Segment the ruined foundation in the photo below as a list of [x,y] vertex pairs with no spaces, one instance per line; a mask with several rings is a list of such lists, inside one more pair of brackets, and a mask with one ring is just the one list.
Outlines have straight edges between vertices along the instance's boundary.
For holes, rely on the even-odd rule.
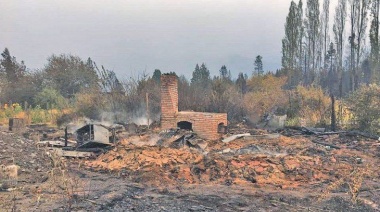
[[217,140],[225,133],[227,124],[227,113],[208,113],[188,111],[178,111],[178,81],[177,76],[173,75],[161,75],[161,125],[162,129],[178,128],[192,130],[200,136],[200,137],[211,140]]

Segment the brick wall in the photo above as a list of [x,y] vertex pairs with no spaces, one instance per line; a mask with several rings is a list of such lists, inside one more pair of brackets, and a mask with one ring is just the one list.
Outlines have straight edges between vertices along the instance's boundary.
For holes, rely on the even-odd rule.
[[178,122],[182,121],[186,121],[192,123],[192,127],[194,132],[198,134],[200,137],[211,140],[215,140],[220,138],[221,136],[222,135],[218,133],[218,125],[222,123],[225,126],[227,126],[227,114],[225,113],[209,113],[193,112],[189,112],[183,111],[185,112],[179,112],[177,117],[176,120]]
[[164,129],[176,128],[178,122],[185,121],[192,123],[193,131],[203,138],[211,140],[215,140],[220,138],[221,134],[218,133],[218,125],[222,123],[225,126],[227,126],[227,113],[208,113],[196,112],[184,111],[178,112],[178,81],[176,76],[172,75],[162,75],[161,78],[161,128]]
[[173,75],[161,75],[161,127],[164,129],[172,128],[176,127],[176,115],[178,112],[178,83],[177,76]]

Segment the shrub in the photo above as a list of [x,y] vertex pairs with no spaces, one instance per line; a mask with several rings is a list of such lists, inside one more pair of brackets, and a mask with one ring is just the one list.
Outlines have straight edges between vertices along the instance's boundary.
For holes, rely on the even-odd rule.
[[380,134],[380,86],[378,85],[372,84],[368,86],[363,86],[349,97],[348,101],[352,114],[353,112],[352,125],[353,127],[361,130]]
[[100,91],[98,91],[90,89],[88,90],[84,90],[81,92],[76,94],[75,97],[74,104],[75,110],[78,116],[82,116],[87,117],[91,119],[99,119],[100,117],[101,112],[104,111],[105,105],[107,104],[106,101],[105,94],[103,95],[98,92]]
[[288,116],[291,118],[295,118],[304,120],[306,125],[313,126],[319,125],[322,126],[326,125],[330,122],[331,110],[331,104],[330,97],[323,92],[322,88],[318,87],[308,87],[298,86],[296,89],[289,92],[289,101]]
[[56,108],[61,109],[67,107],[67,102],[65,98],[56,90],[51,88],[45,88],[35,96],[34,100],[36,104],[41,106],[41,108],[46,109]]
[[38,105],[30,111],[31,121],[31,122],[35,124],[40,123],[47,123],[48,121],[48,119],[46,115],[45,110],[44,110]]
[[265,76],[260,76],[254,77],[248,81],[248,85],[250,90],[251,91],[244,96],[244,107],[248,113],[248,115],[253,122],[257,122],[263,117],[265,113],[276,113],[284,110],[282,109],[287,107],[287,103],[286,92],[282,88],[286,82],[286,78],[282,77],[275,77],[271,75],[267,75]]
[[0,123],[3,124],[7,124],[9,119],[9,118],[13,118],[15,117],[20,118],[24,118],[25,115],[21,106],[17,103],[16,103],[9,107],[9,106],[4,107],[4,109],[1,109],[0,107]]

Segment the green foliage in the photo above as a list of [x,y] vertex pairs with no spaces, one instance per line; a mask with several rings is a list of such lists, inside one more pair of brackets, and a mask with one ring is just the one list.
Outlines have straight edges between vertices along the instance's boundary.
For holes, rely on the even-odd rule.
[[0,121],[3,120],[7,121],[10,118],[16,117],[18,115],[22,112],[23,112],[22,107],[18,104],[14,104],[14,106],[11,106],[4,109],[0,109]]
[[23,61],[19,63],[14,56],[11,56],[10,52],[6,47],[1,55],[0,62],[0,100],[5,100],[15,102],[24,102],[26,101],[31,102],[32,99],[38,86],[38,83],[34,84],[34,76],[26,71],[26,67]]
[[98,85],[98,77],[92,61],[90,60],[86,63],[80,58],[76,56],[63,54],[58,56],[57,55],[53,55],[48,59],[48,63],[43,71],[45,75],[45,82],[48,86],[53,88],[60,92],[62,96],[66,98],[71,97],[82,90],[84,88],[88,88],[93,87]]
[[295,126],[299,126],[301,125],[301,121],[299,117],[295,117],[293,118],[288,118],[285,123],[285,126],[290,126],[294,127]]
[[152,78],[158,85],[160,83],[161,71],[159,69],[155,69],[153,75],[152,74]]
[[331,102],[329,96],[325,94],[323,90],[319,87],[307,87],[299,86],[293,90],[288,92],[289,101],[288,112],[287,114],[289,118],[293,118],[301,120],[304,120],[304,124],[308,126],[325,125],[330,122],[331,107]]
[[10,118],[12,118],[15,114],[15,112],[13,108],[11,107],[9,107],[4,110],[5,117]]
[[52,88],[45,88],[35,96],[34,101],[37,105],[42,105],[42,108],[45,109],[51,109],[53,108],[62,109],[66,107],[67,107],[67,100],[56,90]]
[[107,99],[100,93],[96,90],[92,89],[85,89],[75,95],[74,102],[74,106],[76,113],[80,116],[89,117],[87,118],[95,119],[99,119],[100,117],[100,113],[104,110],[105,110]]
[[286,19],[285,28],[285,36],[282,42],[282,66],[287,70],[297,70],[298,62],[301,58],[302,40],[303,33],[302,18],[303,13],[302,10],[302,1],[297,5],[293,0],[290,6],[288,15]]
[[25,74],[25,70],[26,68],[23,61],[20,63],[17,62],[15,57],[11,56],[10,52],[9,52],[8,48],[5,48],[5,49],[1,55],[3,57],[0,61],[0,66],[1,66],[0,70],[2,70],[6,73],[6,77],[8,81],[8,82],[15,83]]
[[262,59],[263,59],[261,55],[258,55],[255,60],[254,62],[255,72],[254,74],[256,74],[260,76],[263,75],[264,71],[263,70],[263,63]]
[[44,123],[48,122],[48,121],[45,111],[38,105],[30,111],[31,119],[32,123],[36,124],[40,123]]
[[354,127],[360,129],[364,131],[368,131],[374,133],[380,133],[380,86],[378,85],[372,84],[368,86],[363,86],[358,90],[351,95],[349,99],[348,104],[354,115],[353,119]]
[[23,111],[22,107],[18,104],[15,105],[13,110],[15,114],[17,114]]
[[219,71],[219,76],[222,80],[230,82],[232,82],[231,77],[231,73],[228,69],[227,71],[227,68],[224,64]]
[[202,64],[199,68],[199,65],[197,64],[194,71],[193,70],[191,82],[193,85],[200,86],[203,88],[207,88],[210,84],[210,72],[204,63],[202,63]]

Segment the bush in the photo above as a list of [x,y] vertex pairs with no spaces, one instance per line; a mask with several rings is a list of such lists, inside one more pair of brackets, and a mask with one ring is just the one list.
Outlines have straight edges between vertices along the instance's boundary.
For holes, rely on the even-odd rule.
[[34,100],[36,104],[41,106],[41,108],[46,109],[56,108],[61,109],[67,107],[67,101],[57,90],[50,88],[45,88],[35,96]]
[[380,86],[372,84],[368,86],[363,86],[358,90],[351,95],[348,100],[349,106],[353,114],[352,127],[368,132],[380,134]]
[[330,97],[323,92],[322,88],[318,87],[308,87],[298,86],[296,89],[289,92],[289,100],[288,117],[297,120],[304,120],[305,124],[309,126],[317,126],[315,125],[323,126],[327,125],[330,121],[331,113],[331,104]]
[[100,116],[102,112],[107,104],[105,96],[107,94],[103,94],[103,95],[96,90],[88,89],[89,90],[84,90],[79,93],[78,92],[75,96],[74,104],[75,110],[78,116],[82,116],[87,117],[91,119],[100,119]]
[[[254,77],[248,81],[248,84],[250,92],[244,96],[244,107],[246,110],[250,119],[254,122],[258,122],[266,113],[276,113],[280,111],[285,111],[282,109],[287,107],[287,103],[286,92],[282,88],[286,82],[286,77],[275,77],[271,75],[267,75],[265,76],[260,76]],[[285,115],[283,114],[277,114],[280,115]]]
[[48,121],[47,118],[47,117],[44,110],[38,105],[30,111],[31,118],[31,122],[35,124],[42,123],[46,123]]
[[24,114],[25,115],[21,106],[17,103],[16,103],[9,107],[10,106],[8,106],[3,109],[0,109],[0,123],[5,124],[7,124],[9,119],[9,118],[13,118],[15,117],[20,118],[24,118]]

